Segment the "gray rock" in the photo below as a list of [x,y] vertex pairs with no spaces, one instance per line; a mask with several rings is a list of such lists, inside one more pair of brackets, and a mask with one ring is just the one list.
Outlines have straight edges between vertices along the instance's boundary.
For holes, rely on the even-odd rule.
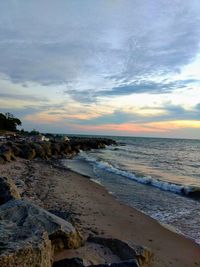
[[[0,206],[0,267],[51,267],[51,258],[54,254],[54,252],[61,249],[76,248],[82,245],[82,239],[80,235],[72,225],[66,221],[31,203],[27,201],[17,200],[11,200]],[[23,261],[26,262],[22,264]],[[14,263],[16,259],[16,263]]]
[[91,242],[99,244],[109,248],[109,249],[123,261],[136,260],[139,264],[139,266],[144,265],[142,264],[149,263],[152,259],[153,255],[151,251],[145,247],[136,245],[132,246],[131,246],[123,241],[116,239],[111,238],[95,237],[91,237],[91,235],[88,239],[89,242]]
[[3,204],[12,199],[19,199],[21,198],[13,181],[9,178],[4,177],[0,177],[0,205]]
[[53,267],[85,267],[83,263],[83,260],[80,258],[71,258],[69,259],[65,259],[55,262],[54,261]]
[[31,230],[29,229],[24,230],[22,226],[18,226],[18,225],[12,222],[4,221],[0,221],[0,266],[3,267],[52,267],[52,253],[51,242],[48,237],[48,233],[39,231],[34,233],[34,236]]
[[139,267],[139,266],[136,260],[127,260],[129,261],[124,261],[116,263],[108,264],[107,264],[91,265],[87,267]]

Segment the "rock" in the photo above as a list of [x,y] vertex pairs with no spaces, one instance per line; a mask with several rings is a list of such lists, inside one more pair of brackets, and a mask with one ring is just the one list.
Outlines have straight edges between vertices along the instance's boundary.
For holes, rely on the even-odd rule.
[[114,145],[117,143],[111,139],[103,138],[93,138],[73,137],[66,141],[50,141],[52,142],[44,141],[37,141],[33,142],[16,140],[17,141],[8,142],[0,146],[0,157],[4,160],[0,160],[0,164],[8,161],[14,160],[16,156],[31,160],[36,157],[40,157],[41,159],[60,158],[72,158],[76,155],[82,150],[88,151],[92,149],[100,149],[104,148],[108,145]]
[[70,142],[64,142],[64,153],[68,154],[71,153],[72,149],[70,144],[68,143]]
[[14,159],[15,159],[14,154],[11,148],[5,145],[2,145],[0,148],[0,155],[2,159],[3,157],[4,161],[5,161],[9,162]]
[[136,260],[129,260],[127,261],[119,262],[117,263],[107,264],[91,265],[87,267],[139,267],[139,266]]
[[0,164],[4,164],[5,163],[5,159],[4,161],[3,157],[0,156]]
[[80,235],[72,225],[66,221],[31,203],[27,201],[19,200],[11,200],[0,206],[0,267],[51,267],[51,260],[55,251],[62,249],[71,249],[76,248],[82,245],[82,239]]
[[55,262],[54,261],[53,267],[85,267],[83,263],[83,260],[79,258],[72,258],[70,259],[65,259]]
[[59,155],[61,151],[61,145],[58,141],[58,143],[52,143],[51,146],[52,154],[55,155]]
[[51,147],[51,143],[49,142],[45,142],[41,143],[41,145],[42,149],[43,148],[46,158],[51,158],[52,154]]
[[45,152],[43,148],[40,144],[36,143],[32,143],[31,145],[34,150],[35,148],[36,156],[36,157],[40,157],[42,159],[46,159],[46,157]]
[[22,154],[21,145],[21,143],[16,143],[18,142],[15,143],[10,141],[5,144],[11,148],[13,153],[15,156],[20,156],[18,155]]
[[145,247],[139,246],[137,245],[131,246],[123,241],[116,239],[111,238],[95,237],[91,237],[91,235],[88,239],[89,242],[91,242],[99,244],[109,248],[113,253],[119,257],[120,257],[121,260],[125,261],[130,260],[134,260],[138,261],[140,267],[141,266],[144,264],[149,263],[152,259],[153,255],[151,251]]
[[[83,259],[79,258],[67,258],[62,260],[54,262],[53,267],[86,267],[83,262]],[[125,261],[116,263],[106,264],[90,265],[87,267],[139,267],[137,261],[133,260],[127,260],[129,261]]]
[[82,239],[80,235],[72,225],[68,222],[31,203],[27,201],[18,200],[14,200],[8,202],[0,207],[0,219],[5,220],[16,223],[20,225],[23,224],[24,230],[29,229],[33,229],[33,231],[40,230],[47,231],[49,238],[52,242],[53,247],[57,250],[64,248],[75,248],[80,247],[82,243]]
[[30,146],[31,145],[27,143],[23,145],[22,148],[20,155],[21,156],[26,159],[31,160],[35,158],[36,154],[36,153],[35,149]]
[[0,266],[3,267],[52,267],[52,254],[51,243],[46,232],[36,232],[32,236],[32,232],[27,229],[26,232],[23,227],[12,222],[4,221],[0,221]]
[[0,177],[0,205],[1,205],[12,199],[19,199],[21,198],[13,181],[9,178],[4,177]]

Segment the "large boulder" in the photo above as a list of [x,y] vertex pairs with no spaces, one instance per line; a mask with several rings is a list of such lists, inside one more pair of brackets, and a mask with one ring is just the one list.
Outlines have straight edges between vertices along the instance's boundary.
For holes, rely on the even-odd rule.
[[64,259],[54,262],[53,267],[85,267],[85,266],[82,259],[80,258],[68,258]]
[[78,248],[82,243],[82,239],[79,233],[70,223],[43,209],[28,201],[23,200],[13,200],[15,201],[10,201],[0,207],[0,218],[4,220],[8,220],[17,223],[23,224],[23,227],[31,229],[35,232],[36,229],[40,229],[47,232],[50,240],[51,240],[53,247],[57,250],[65,248],[68,249]]
[[[79,258],[67,258],[62,260],[54,262],[53,267],[87,267],[83,262],[83,259]],[[88,267],[139,267],[139,266],[136,260],[127,260],[129,261],[124,261],[115,263],[107,264],[89,265]]]
[[[72,225],[66,221],[31,203],[27,201],[17,200],[11,200],[0,206],[0,267],[51,267],[51,259],[55,251],[62,249],[69,249],[76,248],[82,245],[82,239],[80,235]],[[15,264],[12,263],[16,260]]]
[[[127,243],[118,239],[101,237],[95,236],[90,236],[85,244],[85,251],[89,251],[93,247],[97,254],[93,254],[91,253],[89,259],[85,253],[81,254],[80,250],[76,255],[82,256],[82,258],[67,258],[54,262],[53,267],[137,267],[148,266],[152,260],[152,255],[151,251],[144,247],[136,245],[131,245],[131,246]],[[99,257],[96,256],[99,252]],[[109,255],[108,257],[105,255]]]
[[4,177],[0,177],[0,205],[1,205],[12,199],[19,199],[21,198],[13,181],[9,178]]
[[52,267],[52,252],[51,243],[46,232],[39,231],[34,233],[29,229],[24,229],[22,225],[17,225],[16,223],[2,220],[4,221],[0,221],[0,266],[3,267]]
[[131,245],[131,246],[127,243],[123,241],[116,239],[113,238],[95,237],[90,236],[88,239],[89,242],[96,243],[104,246],[108,248],[123,261],[126,261],[128,265],[132,262],[132,265],[134,262],[134,264],[138,263],[139,266],[141,266],[148,263],[152,261],[153,254],[150,250],[145,247],[136,245]]
[[87,267],[140,267],[137,262],[136,260],[126,260],[128,261],[116,262],[118,263],[105,264],[91,265]]

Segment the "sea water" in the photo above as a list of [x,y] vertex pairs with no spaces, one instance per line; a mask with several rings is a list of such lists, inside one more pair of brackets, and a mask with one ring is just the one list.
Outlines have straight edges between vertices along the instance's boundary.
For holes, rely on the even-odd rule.
[[118,142],[118,146],[110,146],[105,149],[93,150],[88,152],[82,151],[77,157],[72,160],[64,160],[65,165],[75,171],[93,178],[97,182],[106,187],[109,192],[125,203],[149,215],[163,224],[171,226],[178,232],[193,239],[200,244],[200,140],[171,139],[153,138],[125,137],[110,137]]

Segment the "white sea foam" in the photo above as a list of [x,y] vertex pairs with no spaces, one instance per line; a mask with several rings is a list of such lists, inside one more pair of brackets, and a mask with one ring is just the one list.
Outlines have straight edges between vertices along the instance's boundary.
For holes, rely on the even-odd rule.
[[197,188],[195,188],[191,186],[186,186],[165,181],[160,180],[155,178],[151,176],[143,176],[132,173],[128,171],[122,170],[118,168],[113,166],[107,162],[100,161],[84,152],[81,152],[80,157],[84,159],[88,162],[92,164],[96,167],[105,171],[113,173],[133,180],[140,183],[153,186],[161,189],[167,191],[173,192],[178,194],[187,195],[188,195],[196,189]]

